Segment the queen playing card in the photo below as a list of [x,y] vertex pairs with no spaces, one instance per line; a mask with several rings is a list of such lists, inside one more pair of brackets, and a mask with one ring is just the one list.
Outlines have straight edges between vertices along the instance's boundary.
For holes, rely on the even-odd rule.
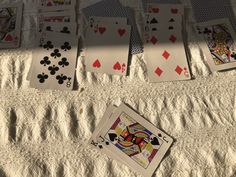
[[38,42],[38,46],[33,52],[32,66],[30,80],[30,86],[34,88],[43,89],[68,90],[72,90],[73,86],[77,57],[77,42],[78,38],[74,35],[67,35],[65,34],[48,32],[46,36],[39,36]]
[[22,16],[22,12],[23,4],[19,2],[17,3],[1,5],[0,8],[0,48],[15,48],[19,47],[20,43],[21,26]]

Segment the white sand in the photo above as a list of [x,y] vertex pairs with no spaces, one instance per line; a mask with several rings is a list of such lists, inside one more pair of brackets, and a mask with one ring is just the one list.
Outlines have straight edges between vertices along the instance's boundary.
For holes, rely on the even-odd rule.
[[[32,54],[30,47],[34,39],[34,30],[28,31],[35,26],[34,6],[28,4],[25,9],[23,31],[23,41],[22,48],[17,50],[0,51],[0,177],[7,177],[133,177],[138,176],[126,166],[110,159],[87,145],[87,142],[96,126],[100,120],[106,108],[110,104],[119,105],[122,101],[129,104],[155,125],[174,137],[176,141],[156,172],[154,176],[159,177],[236,177],[236,96],[236,70],[219,73],[211,73],[208,67],[204,61],[193,31],[188,26],[188,39],[191,56],[190,64],[195,79],[188,81],[151,84],[147,82],[147,69],[142,55],[133,56],[131,65],[129,77],[110,76],[103,74],[91,74],[84,71],[84,60],[79,58],[77,75],[78,91],[69,92],[51,91],[41,91],[29,88],[29,83],[26,78],[30,65]],[[139,8],[136,0],[126,0],[127,4],[134,4]],[[84,0],[83,6],[91,2]],[[29,4],[32,0],[24,0]]]

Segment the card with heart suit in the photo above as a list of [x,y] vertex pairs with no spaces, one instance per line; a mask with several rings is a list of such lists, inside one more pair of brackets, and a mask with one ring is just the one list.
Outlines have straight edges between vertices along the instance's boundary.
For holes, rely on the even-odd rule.
[[119,1],[120,0],[103,0],[94,4],[83,9],[82,10],[83,14],[85,18],[85,21],[89,19],[89,17],[94,16],[113,17],[124,17],[128,19],[128,25],[132,26],[131,27],[130,47],[131,53],[132,55],[140,53],[144,52],[143,51],[142,41],[140,35],[139,31],[136,23],[134,11],[130,7],[126,7],[122,5]]
[[127,66],[129,54],[130,33],[131,27],[128,25],[124,25],[104,24],[100,24],[96,30],[89,28],[86,33],[86,39],[85,44],[86,42],[85,60],[86,70],[90,72],[97,72],[102,73],[122,75],[126,75],[127,71]]
[[236,67],[236,35],[231,24],[228,19],[216,19],[218,20],[207,21],[209,22],[204,22],[196,24],[196,29],[200,39],[200,46],[204,53],[207,59],[207,61],[212,71],[217,71],[224,70]]
[[149,80],[152,82],[175,81],[180,80],[187,80],[191,79],[191,76],[188,63],[182,36],[182,30],[168,31],[160,29],[154,32],[150,32],[149,39],[147,39],[147,43],[145,45],[145,58],[147,62]]
[[111,153],[119,157],[119,159],[135,171],[142,175],[146,177],[151,177],[164,156],[170,147],[173,142],[173,139],[165,133],[157,128],[142,117],[134,111],[124,104],[121,104],[114,112],[108,120],[106,121],[96,139],[100,141],[104,147],[103,152],[110,155]]
[[46,36],[39,36],[38,41],[38,48],[34,49],[33,52],[32,67],[30,79],[30,86],[34,88],[41,89],[67,90],[72,90],[74,81],[76,65],[77,57],[77,51],[78,37],[74,35],[70,35],[57,33],[48,32]]
[[177,14],[184,15],[184,6],[181,4],[164,4],[154,3],[150,3],[148,4],[147,5],[147,12],[150,13],[160,14],[169,15],[175,15]]
[[64,10],[75,9],[76,4],[76,0],[38,0],[38,5],[39,9],[46,11],[54,11],[56,7],[56,10]]
[[119,17],[105,17],[93,16],[88,18],[90,19],[88,20],[89,22],[88,26],[91,28],[93,28],[95,30],[99,25],[104,24],[108,24],[106,23],[117,25],[127,25],[127,18]]
[[16,2],[18,3],[6,4],[1,5],[0,10],[0,48],[15,48],[19,47],[20,43],[21,30],[22,12],[23,4],[20,2]]

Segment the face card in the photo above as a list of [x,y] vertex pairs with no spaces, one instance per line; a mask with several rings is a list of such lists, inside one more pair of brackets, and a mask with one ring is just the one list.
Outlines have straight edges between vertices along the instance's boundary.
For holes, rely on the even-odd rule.
[[57,10],[66,10],[71,9],[71,10],[75,8],[76,2],[76,0],[37,0],[39,1],[38,4],[39,9],[42,9],[44,11],[54,11],[56,7]]
[[236,67],[236,47],[235,43],[236,35],[228,19],[219,19],[215,20],[196,24],[196,28],[197,32],[200,37],[205,43],[203,42],[200,44],[203,51],[207,58],[207,61],[212,71],[216,71],[228,69]]
[[152,82],[175,81],[180,80],[187,80],[191,79],[191,77],[188,63],[184,45],[182,37],[182,30],[168,31],[159,29],[159,30],[154,32],[150,32],[149,39],[146,41],[149,42],[145,44],[145,58],[147,62],[149,80]]
[[122,75],[126,75],[127,71],[127,67],[129,50],[130,33],[131,27],[128,25],[117,26],[117,25],[109,25],[99,26],[97,30],[89,29],[87,30],[86,39],[86,45],[85,58],[86,70],[90,72],[97,72],[102,73]]
[[33,53],[32,66],[32,70],[30,80],[30,86],[34,88],[41,89],[67,90],[73,90],[73,85],[76,65],[77,57],[77,51],[78,37],[74,35],[70,35],[55,33],[48,32],[46,36],[39,36],[38,43],[38,48],[34,49]]
[[0,48],[15,48],[19,47],[20,43],[21,26],[22,16],[22,12],[23,4],[19,2],[17,3],[2,5],[1,4],[0,11]]
[[130,47],[131,54],[135,54],[142,53],[143,51],[142,41],[140,36],[139,33],[135,18],[135,15],[133,9],[130,9],[132,8],[122,6],[122,4],[117,0],[103,0],[101,1],[83,9],[82,10],[84,16],[86,21],[88,21],[89,17],[94,16],[113,17],[124,17],[128,19],[128,25],[131,25],[132,29],[131,28]]
[[124,104],[123,104],[117,108],[111,117],[103,127],[101,131],[99,136],[105,138],[103,144],[107,148],[103,150],[106,154],[107,149],[115,154],[121,158],[129,166],[134,170],[144,176],[152,176],[152,175],[164,156],[167,151],[170,147],[173,141],[173,139],[162,131],[158,129],[153,125],[147,121],[138,114]]

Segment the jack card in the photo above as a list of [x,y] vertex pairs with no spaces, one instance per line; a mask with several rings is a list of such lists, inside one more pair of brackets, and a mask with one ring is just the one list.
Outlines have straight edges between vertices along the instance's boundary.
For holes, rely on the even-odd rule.
[[20,43],[21,30],[22,12],[23,4],[19,2],[18,3],[6,4],[1,5],[0,10],[0,48],[15,48],[19,47]]
[[170,147],[173,142],[173,139],[165,133],[157,128],[127,106],[123,104],[118,107],[104,125],[102,129],[97,138],[103,139],[102,144],[107,147],[103,150],[106,154],[111,152],[117,156],[130,167],[135,171],[142,175],[146,177],[151,177],[167,151]]
[[236,35],[231,24],[230,23],[228,19],[220,19],[216,20],[210,21],[196,24],[196,29],[199,36],[201,40],[202,41],[200,45],[205,55],[206,55],[207,61],[212,71],[217,71],[224,70],[236,67],[236,45],[235,43],[236,39]]
[[78,37],[74,35],[69,35],[57,33],[48,32],[46,36],[40,36],[39,34],[38,41],[38,46],[33,52],[32,66],[30,80],[30,86],[34,88],[41,89],[67,90],[72,90],[74,81],[76,65],[77,57],[77,53]]
[[130,37],[130,33],[131,27],[127,25],[101,24],[95,29],[89,28],[86,33],[86,38],[85,45],[86,43],[85,60],[86,70],[90,72],[95,72],[111,74],[123,75],[127,75],[127,68],[129,52]]

